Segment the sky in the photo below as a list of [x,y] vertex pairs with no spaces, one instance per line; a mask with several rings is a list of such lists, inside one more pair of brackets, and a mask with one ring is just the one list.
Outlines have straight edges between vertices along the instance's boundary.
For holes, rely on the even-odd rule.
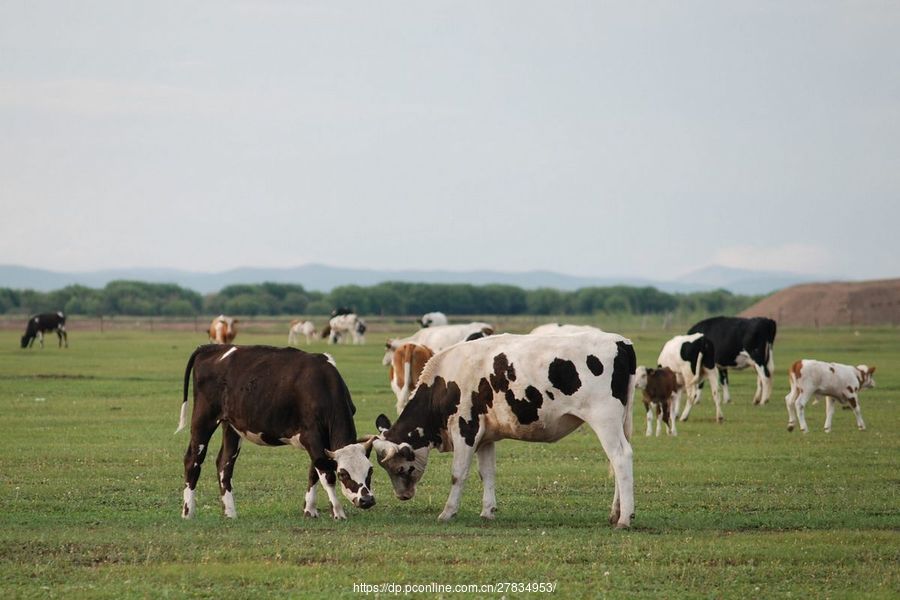
[[359,268],[525,271],[543,269],[584,276],[627,276],[669,279],[710,264],[858,279],[900,276],[900,3],[888,1],[642,1],[310,2],[269,0],[166,2],[0,0],[0,262],[65,272],[141,266],[215,272],[241,266],[290,267],[310,263]]

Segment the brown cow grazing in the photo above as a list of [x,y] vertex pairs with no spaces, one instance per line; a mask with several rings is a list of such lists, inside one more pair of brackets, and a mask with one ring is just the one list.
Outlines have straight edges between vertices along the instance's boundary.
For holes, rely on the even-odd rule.
[[190,427],[191,439],[184,458],[185,482],[182,517],[193,518],[196,509],[195,490],[210,438],[221,423],[223,441],[216,461],[221,498],[226,517],[236,517],[231,477],[243,438],[262,446],[290,445],[307,451],[312,461],[309,471],[304,514],[316,518],[316,486],[320,482],[328,494],[334,519],[347,518],[334,488],[338,481],[344,495],[357,507],[366,509],[376,504],[371,489],[372,465],[368,458],[375,436],[358,441],[353,416],[355,411],[348,388],[328,355],[305,353],[297,349],[259,346],[206,345],[198,348],[189,358],[184,375],[184,396],[177,433],[187,425],[188,391],[193,370],[194,404]]
[[675,404],[676,394],[680,389],[676,374],[670,369],[665,367],[655,369],[638,366],[636,372],[635,387],[643,390],[643,401],[646,412],[647,423],[646,436],[652,435],[654,414],[657,420],[656,435],[660,435],[662,423],[665,423],[669,435],[677,435],[675,423]]
[[211,322],[208,332],[210,341],[217,344],[231,344],[236,336],[235,324],[238,323],[238,319],[231,317],[227,317],[224,315],[220,315]]
[[402,412],[417,384],[419,378],[425,365],[434,354],[427,346],[410,343],[405,343],[394,351],[389,372],[391,387],[397,398],[396,410],[398,415]]

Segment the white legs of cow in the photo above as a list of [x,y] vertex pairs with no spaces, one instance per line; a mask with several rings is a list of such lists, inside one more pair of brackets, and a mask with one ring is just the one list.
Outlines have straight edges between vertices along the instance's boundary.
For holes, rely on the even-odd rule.
[[[694,405],[699,403],[701,394],[700,383],[704,376],[709,382],[712,396],[716,411],[716,420],[721,423],[724,419],[722,408],[722,402],[719,391],[718,380],[718,371],[715,367],[711,369],[704,369],[704,375],[696,378],[690,382],[685,382],[684,389],[686,396],[686,404],[684,410],[680,416],[680,421],[686,421]],[[680,408],[680,403],[681,389],[676,393],[675,406],[676,415]]]
[[483,502],[481,517],[487,519],[493,519],[497,508],[495,491],[496,459],[495,446],[493,442],[482,445],[477,451],[463,443],[461,451],[454,450],[451,481],[451,490],[442,512],[439,516],[440,521],[448,521],[457,514],[465,482],[469,472],[473,455],[477,454],[479,472],[483,485]]

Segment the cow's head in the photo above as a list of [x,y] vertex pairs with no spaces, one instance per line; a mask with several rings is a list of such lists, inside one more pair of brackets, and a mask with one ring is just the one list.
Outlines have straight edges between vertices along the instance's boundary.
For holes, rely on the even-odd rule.
[[369,436],[353,444],[350,444],[334,451],[326,450],[326,456],[336,462],[335,472],[342,492],[347,499],[359,508],[368,509],[375,505],[375,499],[372,493],[372,482],[373,466],[369,459],[375,436]]
[[385,347],[386,348],[385,353],[383,357],[382,363],[385,367],[392,363],[394,351],[396,350],[396,344],[394,339],[389,338],[386,342]]
[[21,341],[21,348],[27,348],[28,344],[31,340],[32,336],[26,334],[22,336]]
[[387,472],[391,480],[396,496],[401,500],[408,500],[414,498],[417,483],[424,474],[427,465],[429,450],[428,446],[414,450],[409,443],[397,443],[384,439],[384,434],[390,427],[390,420],[382,413],[375,422],[381,433],[374,441],[374,446],[379,463]]
[[637,366],[635,373],[635,388],[643,389],[647,387],[648,369],[644,366]]
[[875,382],[873,375],[876,369],[874,366],[870,367],[866,365],[858,365],[856,368],[858,372],[858,376],[860,383],[860,389],[871,388],[875,388]]

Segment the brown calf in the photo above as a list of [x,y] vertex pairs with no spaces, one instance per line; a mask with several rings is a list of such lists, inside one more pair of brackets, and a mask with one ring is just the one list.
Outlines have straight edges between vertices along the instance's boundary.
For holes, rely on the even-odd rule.
[[419,377],[425,365],[434,354],[428,347],[412,343],[407,343],[402,345],[394,351],[389,372],[391,386],[397,398],[397,411],[398,415],[402,412],[416,386]]
[[636,380],[635,387],[643,389],[643,401],[647,414],[647,424],[646,435],[651,436],[654,414],[657,419],[656,436],[660,435],[662,423],[665,422],[669,435],[677,435],[675,424],[675,395],[681,387],[674,372],[667,367],[653,368],[638,367],[636,373]]

